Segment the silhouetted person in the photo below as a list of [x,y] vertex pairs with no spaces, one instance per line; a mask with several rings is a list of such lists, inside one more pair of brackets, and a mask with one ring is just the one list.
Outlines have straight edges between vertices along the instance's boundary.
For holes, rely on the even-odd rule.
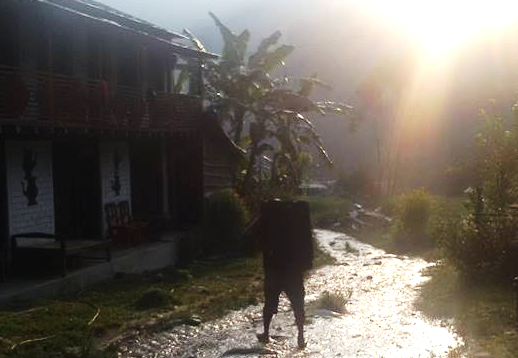
[[263,259],[265,279],[264,286],[265,302],[263,310],[264,332],[258,335],[258,340],[264,343],[269,342],[269,328],[272,317],[277,311],[280,293],[284,291],[289,299],[293,310],[298,331],[298,347],[302,349],[305,345],[303,324],[305,319],[304,308],[304,273],[312,267],[313,254],[312,237],[308,203],[303,201],[292,202],[286,201],[273,200],[267,202],[263,202],[261,206],[260,232],[263,249]]

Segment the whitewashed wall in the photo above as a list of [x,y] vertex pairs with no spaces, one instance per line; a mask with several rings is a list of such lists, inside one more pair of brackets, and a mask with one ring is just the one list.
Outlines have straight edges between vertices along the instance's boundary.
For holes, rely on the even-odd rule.
[[[11,235],[23,232],[35,232],[54,233],[54,199],[53,184],[52,161],[52,147],[51,142],[45,141],[6,141],[6,153],[9,221],[9,231]],[[23,155],[25,149],[32,149],[36,156],[36,164],[32,173],[36,180],[36,184],[38,188],[38,194],[36,198],[37,205],[28,205],[28,199],[23,193],[22,182],[27,183],[24,179],[25,175],[23,168]]]
[[[131,209],[131,189],[130,170],[129,147],[127,142],[121,141],[113,141],[111,142],[101,142],[99,151],[100,155],[102,201],[103,219],[103,232],[106,234],[107,226],[104,208],[105,204],[110,203],[117,203],[123,201],[128,201]],[[121,160],[119,167],[120,192],[117,196],[112,187],[114,176],[115,167],[114,164],[114,153],[117,149]]]

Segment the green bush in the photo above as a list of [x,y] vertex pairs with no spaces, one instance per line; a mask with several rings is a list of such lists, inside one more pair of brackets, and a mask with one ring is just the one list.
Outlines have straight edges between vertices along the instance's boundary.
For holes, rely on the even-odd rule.
[[393,238],[396,244],[415,246],[430,244],[431,240],[428,230],[432,211],[435,207],[435,199],[424,189],[418,189],[404,195],[398,200],[398,204],[395,213],[395,220],[391,232]]
[[369,196],[373,194],[374,181],[373,181],[372,177],[366,168],[361,166],[355,170],[351,172],[344,172],[340,173],[336,184],[336,188],[339,193],[343,195],[352,196],[360,196],[367,195]]
[[230,189],[226,189],[214,193],[207,198],[206,207],[204,242],[204,247],[207,254],[222,253],[227,253],[230,251],[239,251],[242,247],[240,240],[241,235],[249,219],[249,213],[244,201],[240,198],[236,192]]
[[447,220],[435,230],[435,235],[443,253],[463,275],[476,279],[497,277],[507,279],[512,276],[518,274],[516,264],[518,257],[518,250],[512,247],[513,243],[517,238],[518,228],[518,220],[515,209],[509,207],[518,200],[518,131],[518,105],[513,108],[515,115],[515,122],[513,127],[503,116],[490,114],[481,111],[483,121],[480,132],[475,136],[474,165],[472,172],[476,173],[477,187],[471,190],[469,194],[469,201],[466,206],[469,213],[461,220]]
[[162,289],[158,288],[150,288],[144,292],[135,304],[138,309],[147,309],[164,307],[168,305],[171,301],[171,297],[170,293]]
[[188,232],[184,233],[179,237],[178,244],[178,259],[180,265],[184,265],[188,264],[194,260],[203,258],[205,254],[204,243],[204,238],[205,232],[200,229],[196,229]]
[[385,215],[391,217],[395,215],[398,205],[398,201],[399,197],[395,196],[389,196],[382,199],[380,205],[380,212]]
[[511,246],[511,242],[515,239],[518,231],[518,220],[511,216],[493,216],[487,215],[484,220],[479,221],[470,215],[461,220],[455,219],[444,219],[435,231],[434,236],[443,255],[450,260],[463,276],[477,280],[493,277],[503,279],[508,279],[516,275],[517,252]]

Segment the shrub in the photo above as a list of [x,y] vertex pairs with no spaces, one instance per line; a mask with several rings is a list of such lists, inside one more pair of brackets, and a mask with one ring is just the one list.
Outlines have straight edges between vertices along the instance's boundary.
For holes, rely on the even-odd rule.
[[508,279],[516,274],[515,266],[517,261],[516,253],[511,247],[511,241],[515,238],[518,227],[518,220],[510,216],[486,216],[485,220],[477,222],[473,216],[468,216],[461,220],[451,219],[443,219],[441,224],[435,231],[435,237],[439,247],[444,256],[451,261],[463,276],[476,280],[485,279],[489,277]]
[[[477,187],[469,192],[469,202],[467,206],[469,213],[463,220],[445,222],[436,232],[437,239],[445,256],[450,259],[459,271],[466,276],[477,279],[491,277],[507,278],[517,274],[516,264],[518,253],[516,249],[512,247],[512,242],[517,239],[518,221],[515,210],[508,206],[517,202],[518,196],[517,178],[518,174],[518,149],[517,145],[518,135],[517,130],[518,116],[515,116],[514,127],[511,127],[506,119],[499,115],[489,114],[482,110],[482,128],[475,138],[474,162],[475,166],[472,171],[476,174],[476,181]],[[518,105],[514,105],[513,111],[517,114]]]
[[162,289],[158,288],[150,288],[143,293],[141,297],[137,301],[135,306],[139,309],[147,309],[165,307],[170,303],[171,299],[170,293]]
[[193,260],[202,258],[205,254],[204,245],[204,233],[201,229],[196,229],[185,233],[180,236],[178,243],[178,259],[180,265],[185,265],[193,261]]
[[370,174],[366,168],[362,166],[353,171],[348,173],[340,173],[337,181],[335,187],[339,194],[350,196],[361,196],[366,195],[371,196],[373,193],[374,182]]
[[409,194],[405,195],[402,200],[399,210],[398,216],[402,223],[405,230],[416,233],[423,233],[427,228],[433,203],[433,199],[427,191],[423,189],[418,190],[415,190]]
[[214,193],[207,198],[205,227],[204,240],[204,247],[207,253],[225,253],[229,251],[237,251],[241,248],[240,237],[247,223],[249,217],[249,213],[243,200],[238,196],[236,192],[230,189],[226,189]]
[[396,196],[390,196],[382,199],[380,206],[380,212],[385,215],[390,217],[394,215],[396,212],[398,205],[398,197]]
[[391,230],[392,236],[394,240],[397,244],[410,245],[421,245],[430,243],[430,237],[428,229],[431,213],[435,206],[435,200],[425,189],[418,189],[402,196],[395,211],[395,222]]

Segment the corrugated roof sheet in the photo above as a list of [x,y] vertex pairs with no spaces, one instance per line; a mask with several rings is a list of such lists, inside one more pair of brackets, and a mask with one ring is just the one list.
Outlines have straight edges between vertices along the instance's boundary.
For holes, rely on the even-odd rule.
[[64,11],[67,11],[76,15],[116,27],[137,34],[152,38],[156,41],[169,45],[174,50],[181,54],[195,57],[218,58],[216,54],[197,50],[197,49],[173,42],[173,39],[187,39],[187,37],[166,29],[164,29],[153,24],[92,0],[33,0],[31,1],[54,7]]

